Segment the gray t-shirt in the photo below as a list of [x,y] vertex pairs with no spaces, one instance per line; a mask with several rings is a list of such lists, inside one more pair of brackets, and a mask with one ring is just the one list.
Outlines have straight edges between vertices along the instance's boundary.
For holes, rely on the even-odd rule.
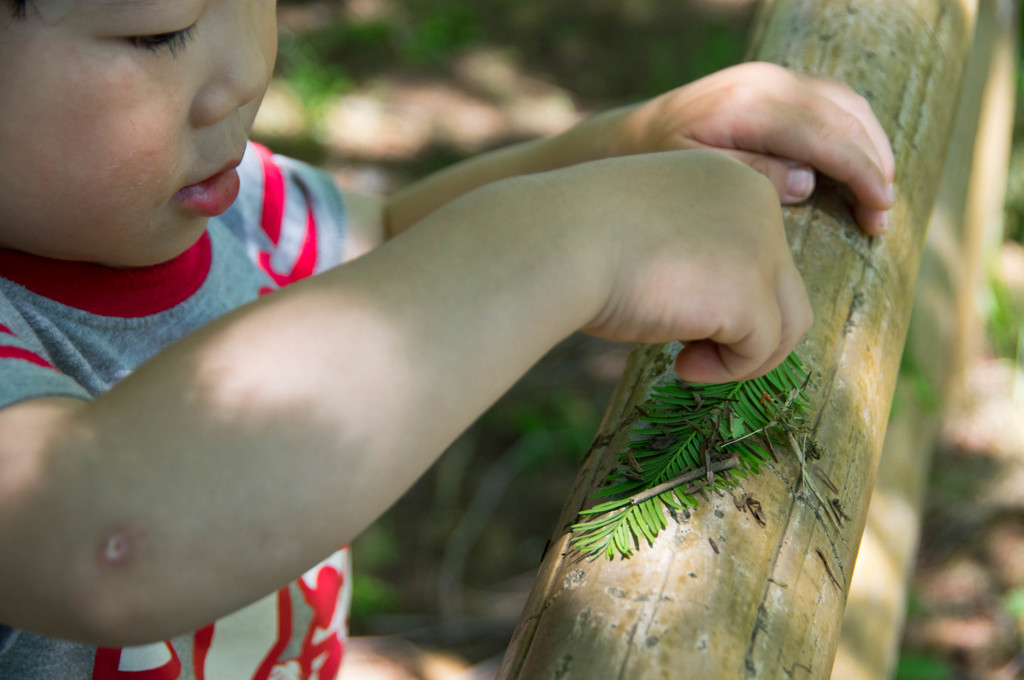
[[[150,268],[120,269],[85,263],[63,262],[0,249],[0,408],[41,396],[64,396],[89,400],[102,394],[167,345],[231,310],[291,282],[340,264],[346,233],[344,208],[340,193],[328,175],[306,164],[275,155],[251,143],[238,170],[241,182],[240,197],[226,213],[210,220],[208,230],[192,248],[173,260]],[[223,680],[333,678],[343,652],[351,587],[347,547],[313,568],[291,585],[199,630],[164,642],[114,650],[52,639],[0,624],[0,680]],[[17,545],[2,547],[16,555]]]

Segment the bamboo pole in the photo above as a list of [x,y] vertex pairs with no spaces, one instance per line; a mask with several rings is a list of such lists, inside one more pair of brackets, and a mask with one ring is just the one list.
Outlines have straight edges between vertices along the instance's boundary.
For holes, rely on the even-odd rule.
[[973,0],[775,0],[763,6],[752,37],[752,56],[800,71],[839,77],[869,99],[889,135],[896,153],[898,206],[894,209],[890,234],[882,239],[866,239],[850,218],[842,189],[824,180],[810,203],[784,211],[793,255],[808,287],[816,315],[816,324],[797,350],[814,377],[809,396],[817,411],[812,437],[823,458],[817,463],[839,488],[838,497],[850,519],[838,530],[827,524],[820,509],[799,484],[799,462],[784,458],[742,484],[760,503],[768,522],[762,527],[727,495],[708,495],[689,519],[671,522],[653,546],[644,546],[632,560],[582,560],[569,547],[570,527],[623,446],[635,417],[633,408],[646,400],[652,385],[669,378],[673,346],[642,346],[633,354],[567,504],[501,668],[498,678],[645,678],[828,677],[839,636],[846,594],[875,476],[908,322],[926,226],[935,198],[972,37],[975,8]]
[[980,0],[974,39],[952,138],[922,260],[904,361],[896,391],[899,404],[890,420],[848,601],[832,676],[833,680],[880,680],[891,677],[897,661],[908,590],[920,534],[921,511],[929,468],[942,416],[942,406],[956,403],[968,357],[977,354],[982,332],[976,301],[1002,236],[1002,213],[1014,116],[1017,23],[1014,0]]

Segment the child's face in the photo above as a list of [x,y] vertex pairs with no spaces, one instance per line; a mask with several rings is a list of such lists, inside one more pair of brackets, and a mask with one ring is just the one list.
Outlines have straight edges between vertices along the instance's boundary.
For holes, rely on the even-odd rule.
[[0,4],[0,246],[52,257],[135,267],[165,261],[186,250],[202,233],[209,215],[224,209],[238,191],[234,172],[217,174],[241,160],[246,140],[272,71],[276,48],[275,0],[30,0],[25,18],[12,18],[4,0]]

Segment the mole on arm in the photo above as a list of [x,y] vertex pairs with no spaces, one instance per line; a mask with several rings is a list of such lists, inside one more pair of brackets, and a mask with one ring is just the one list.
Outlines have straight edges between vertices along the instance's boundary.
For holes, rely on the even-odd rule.
[[132,557],[136,542],[128,531],[123,528],[118,528],[106,533],[99,545],[99,558],[102,565],[116,567],[124,566]]

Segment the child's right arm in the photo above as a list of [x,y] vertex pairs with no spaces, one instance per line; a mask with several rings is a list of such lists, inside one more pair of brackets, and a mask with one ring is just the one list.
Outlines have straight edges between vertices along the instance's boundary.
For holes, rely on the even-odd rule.
[[502,181],[473,191],[432,213],[407,233],[349,264],[290,286],[231,313],[170,347],[94,402],[53,398],[32,400],[0,411],[0,620],[11,626],[114,646],[162,639],[203,625],[278,588],[357,535],[414,482],[450,442],[552,346],[578,328],[612,339],[641,341],[700,340],[682,353],[678,366],[684,376],[704,380],[737,379],[764,372],[787,354],[810,325],[811,309],[785,240],[777,196],[770,182],[742,164],[712,152],[688,151],[626,157]]
[[387,234],[397,234],[434,209],[471,188],[512,175],[546,171],[589,160],[635,154],[688,149],[713,149],[744,162],[772,180],[783,203],[799,203],[812,194],[815,170],[850,187],[855,217],[867,234],[881,235],[894,199],[887,191],[894,179],[895,161],[885,132],[867,101],[840,81],[801,74],[770,63],[749,62],[719,71],[652,99],[592,116],[561,134],[506,147],[466,160],[405,187],[389,198],[385,213]]

